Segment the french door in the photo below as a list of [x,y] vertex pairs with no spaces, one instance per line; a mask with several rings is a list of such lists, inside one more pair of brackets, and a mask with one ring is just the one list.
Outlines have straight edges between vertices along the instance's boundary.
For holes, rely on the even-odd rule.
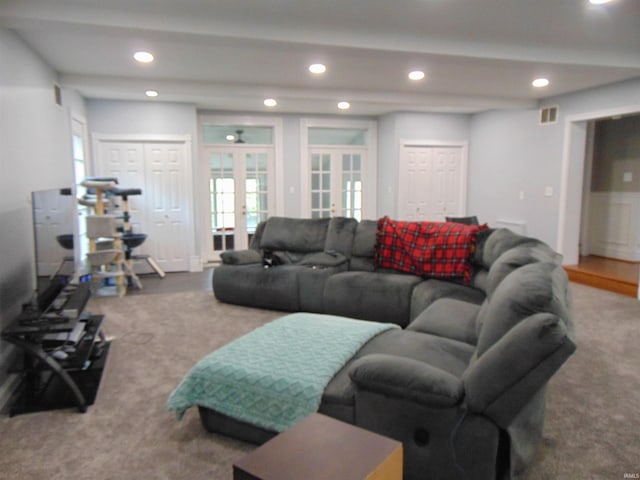
[[326,146],[322,147],[310,147],[309,152],[310,166],[309,170],[310,176],[310,218],[323,218],[335,216],[351,217],[362,221],[363,207],[363,168],[366,163],[367,149],[360,147],[351,147],[339,146],[333,147]]
[[274,215],[275,209],[274,149],[270,146],[233,144],[228,146],[207,146],[203,148],[206,162],[208,166],[208,190],[210,213],[208,217],[210,222],[205,247],[205,255],[211,260],[217,260],[222,251],[230,249],[243,249],[247,248],[259,222],[267,219],[269,215]]

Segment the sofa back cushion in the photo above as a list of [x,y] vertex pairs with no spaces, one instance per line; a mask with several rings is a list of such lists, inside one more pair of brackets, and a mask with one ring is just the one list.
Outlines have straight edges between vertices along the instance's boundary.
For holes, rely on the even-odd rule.
[[374,271],[374,258],[376,241],[377,221],[371,220],[361,220],[356,227],[352,246],[351,255],[350,270],[363,271]]
[[281,251],[303,253],[317,252],[324,250],[330,218],[316,219],[303,219],[280,217],[270,217],[267,221],[260,242],[260,248],[264,250],[273,251]]
[[537,262],[520,267],[507,275],[497,286],[482,306],[477,316],[478,339],[476,356],[480,357],[510,330],[526,318],[538,313],[551,313],[562,319],[567,319],[570,315],[570,304],[567,274],[561,266],[550,262]]
[[519,245],[530,243],[540,243],[540,241],[535,239],[517,234],[510,230],[505,228],[501,228],[486,231],[488,232],[479,232],[476,244],[476,251],[474,257],[474,263],[482,267],[489,269],[496,260],[505,252]]
[[346,258],[350,258],[355,233],[358,222],[354,218],[338,217],[332,217],[329,223],[324,247],[324,251],[332,254],[336,253],[341,254]]
[[258,223],[255,231],[250,240],[249,248],[253,250],[259,251],[261,247],[260,246],[262,235],[266,226],[266,221],[262,221]]
[[489,297],[500,284],[509,274],[522,266],[537,262],[561,264],[562,256],[554,251],[548,246],[542,242],[533,239],[533,241],[515,246],[501,254],[493,263],[488,271],[486,285],[486,292]]

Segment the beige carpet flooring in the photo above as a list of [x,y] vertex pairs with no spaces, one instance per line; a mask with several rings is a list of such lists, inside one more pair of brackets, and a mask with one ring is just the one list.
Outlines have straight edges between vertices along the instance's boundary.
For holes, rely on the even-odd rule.
[[[208,433],[200,426],[197,410],[191,409],[180,422],[164,407],[169,394],[189,368],[205,354],[235,338],[281,315],[277,312],[226,305],[217,302],[210,291],[201,290],[175,293],[133,295],[122,298],[93,298],[89,306],[92,312],[106,314],[105,332],[115,337],[96,402],[85,414],[64,410],[0,418],[0,479],[82,479],[111,480],[144,479],[232,479],[231,464],[255,447],[241,442]],[[625,473],[640,473],[640,301],[574,283],[575,312],[579,345],[579,350],[553,379],[549,387],[545,438],[528,476],[529,480],[574,479],[622,479]]]

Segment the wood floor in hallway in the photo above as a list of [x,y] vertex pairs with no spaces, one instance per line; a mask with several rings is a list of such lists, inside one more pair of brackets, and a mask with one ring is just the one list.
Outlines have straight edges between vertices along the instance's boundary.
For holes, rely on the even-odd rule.
[[631,262],[613,259],[597,256],[590,255],[580,257],[578,265],[566,266],[565,267],[571,281],[588,285],[605,290],[613,291],[627,296],[638,297],[638,283],[640,275],[640,262]]

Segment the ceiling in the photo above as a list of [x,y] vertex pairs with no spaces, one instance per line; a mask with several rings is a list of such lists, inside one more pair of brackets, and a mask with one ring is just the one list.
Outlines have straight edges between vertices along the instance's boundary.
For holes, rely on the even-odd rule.
[[[12,29],[58,72],[61,85],[76,89],[86,98],[188,102],[202,109],[237,111],[268,111],[329,114],[338,112],[337,101],[346,100],[352,104],[346,115],[379,115],[395,111],[471,113],[493,109],[534,108],[541,99],[640,76],[640,0],[616,0],[604,6],[589,5],[588,0],[125,0],[0,0],[0,25]],[[137,50],[148,50],[156,56],[152,64],[139,64],[131,58]],[[312,76],[306,68],[315,61],[327,64],[327,72],[321,76]],[[532,79],[542,76],[549,77],[550,85],[539,90],[531,86]],[[417,82],[407,79],[408,71],[422,68],[427,78]],[[275,98],[279,104],[271,110],[262,104],[265,97]],[[150,88],[159,91],[157,99],[147,99],[143,93]]]

